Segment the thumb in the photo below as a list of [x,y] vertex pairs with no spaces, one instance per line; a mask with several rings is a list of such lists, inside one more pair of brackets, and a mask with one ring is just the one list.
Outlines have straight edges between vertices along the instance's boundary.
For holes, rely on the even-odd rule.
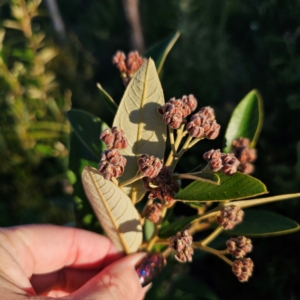
[[136,253],[129,256],[126,256],[116,261],[104,269],[74,293],[72,293],[73,299],[106,300],[142,300],[150,286],[142,287],[135,269],[135,266],[145,257],[145,253]]

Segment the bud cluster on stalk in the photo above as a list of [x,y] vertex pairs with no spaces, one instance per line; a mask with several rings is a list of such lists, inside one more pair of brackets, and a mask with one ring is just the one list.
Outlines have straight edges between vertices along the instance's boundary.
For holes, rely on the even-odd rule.
[[127,86],[128,85],[130,81],[138,70],[143,64],[146,60],[146,59],[140,56],[138,52],[139,51],[133,51],[129,53],[127,59],[125,54],[121,51],[117,51],[117,52],[113,58],[112,62],[118,69],[119,70],[125,86]]
[[124,149],[127,147],[128,143],[123,130],[116,127],[111,128],[113,129],[106,129],[101,133],[100,138],[106,145],[108,149],[102,152],[101,159],[99,163],[98,168],[99,173],[103,175],[106,180],[110,180],[112,178],[117,178],[123,175],[124,171],[127,161],[125,157],[120,154],[119,149]]
[[234,154],[230,153],[221,153],[219,149],[215,150],[213,149],[209,151],[205,153],[204,152],[203,158],[207,161],[210,168],[213,172],[218,172],[220,171],[229,176],[234,174],[237,170],[238,167],[240,163],[238,159],[236,158]]
[[239,236],[236,238],[232,238],[226,241],[227,250],[233,257],[238,258],[244,258],[247,253],[251,252],[253,247],[250,239],[245,237],[246,236]]
[[192,235],[190,234],[188,230],[184,230],[184,231],[179,232],[174,236],[170,237],[169,242],[169,247],[177,252],[175,255],[176,260],[180,262],[191,262],[192,260],[192,256],[194,253],[194,251],[192,247],[193,239]]
[[244,138],[240,137],[241,138],[235,139],[232,143],[232,151],[233,153],[237,158],[240,162],[240,164],[238,167],[238,171],[239,171],[245,174],[252,174],[254,171],[254,165],[251,163],[256,160],[257,156],[256,149],[252,148],[249,148],[250,144],[250,140],[248,138]]
[[[138,161],[138,165],[141,173],[145,175],[142,179],[143,184],[146,190],[151,192],[150,193],[147,198],[153,199],[157,198],[162,201],[165,206],[169,206],[173,204],[173,200],[175,195],[179,190],[179,186],[178,182],[173,180],[171,168],[158,163],[159,159],[152,156],[146,155],[142,155]],[[148,164],[148,168],[144,167]],[[153,167],[156,166],[156,168]]]
[[222,226],[225,230],[229,230],[234,228],[236,224],[238,224],[242,222],[244,214],[243,210],[241,210],[241,208],[235,205],[227,205],[229,206],[224,206],[220,211],[220,215],[217,216],[216,220],[218,224]]
[[250,259],[252,258],[241,258],[243,259],[238,259],[234,261],[232,267],[232,271],[237,277],[240,282],[247,282],[250,276],[252,276],[253,270],[254,265],[252,260]]

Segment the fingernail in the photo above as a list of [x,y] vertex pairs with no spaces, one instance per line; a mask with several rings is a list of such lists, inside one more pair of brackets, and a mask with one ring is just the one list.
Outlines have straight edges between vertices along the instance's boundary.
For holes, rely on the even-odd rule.
[[161,253],[148,253],[136,266],[136,271],[139,277],[140,282],[142,286],[143,287],[147,285],[152,282],[154,278],[158,276],[158,275],[166,264],[166,260]]

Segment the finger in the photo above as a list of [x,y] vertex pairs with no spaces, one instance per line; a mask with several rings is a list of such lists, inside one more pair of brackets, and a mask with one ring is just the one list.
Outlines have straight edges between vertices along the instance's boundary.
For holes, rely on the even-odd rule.
[[110,300],[133,300],[131,299],[139,300],[143,299],[148,288],[142,288],[137,274],[135,270],[135,267],[140,260],[146,255],[142,253],[136,253],[122,258],[108,266],[79,289],[68,297],[68,299],[76,299],[103,300],[101,299]]
[[120,257],[120,255],[117,250],[108,238],[94,233],[78,229],[48,225],[32,225],[1,229],[0,231],[2,244],[5,244],[7,252],[11,254],[21,267],[28,278],[34,273],[49,273],[61,269],[66,266],[88,269],[98,269],[103,267]]

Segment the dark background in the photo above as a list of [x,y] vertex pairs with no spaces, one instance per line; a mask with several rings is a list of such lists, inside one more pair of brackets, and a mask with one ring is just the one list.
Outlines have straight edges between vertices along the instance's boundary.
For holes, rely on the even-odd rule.
[[[271,195],[299,192],[300,169],[299,165],[300,145],[299,117],[300,105],[300,2],[293,0],[255,0],[251,1],[233,0],[228,1],[212,0],[152,0],[140,2],[139,8],[141,25],[145,49],[180,30],[181,36],[170,53],[165,63],[161,79],[166,100],[191,93],[196,96],[200,107],[210,105],[215,109],[218,122],[223,126],[218,140],[202,142],[184,156],[179,167],[180,171],[189,172],[202,162],[199,154],[213,148],[221,148],[225,129],[235,105],[253,88],[258,88],[264,100],[264,125],[257,145],[258,157],[254,175],[266,184]],[[65,27],[66,37],[61,39],[53,27],[45,2],[40,6],[44,14],[34,20],[47,34],[47,41],[57,46],[59,50],[58,56],[52,61],[50,68],[55,72],[62,91],[69,89],[72,93],[72,107],[83,109],[99,116],[106,112],[100,104],[96,82],[100,82],[118,103],[121,98],[124,88],[118,72],[111,63],[112,57],[117,50],[129,51],[134,50],[131,40],[131,30],[124,9],[124,2],[118,0],[86,1],[60,0],[58,4]],[[242,284],[238,282],[227,265],[213,255],[197,254],[192,264],[186,265],[171,264],[149,294],[149,299],[300,299],[299,243],[300,233],[287,236],[253,239],[254,250],[251,256],[255,264],[255,271],[249,282]],[[0,169],[1,188],[0,193],[0,227],[30,223],[45,223],[64,224],[73,222],[72,197],[66,191],[63,179],[50,181],[57,174],[64,174],[67,163],[48,156],[32,167],[25,162],[12,168]],[[282,214],[300,223],[300,211],[299,198],[263,207]],[[9,17],[9,2],[1,1],[1,21]],[[14,35],[13,30],[7,30],[8,38]],[[7,122],[3,114],[0,121]],[[170,291],[166,297],[163,291]]]

